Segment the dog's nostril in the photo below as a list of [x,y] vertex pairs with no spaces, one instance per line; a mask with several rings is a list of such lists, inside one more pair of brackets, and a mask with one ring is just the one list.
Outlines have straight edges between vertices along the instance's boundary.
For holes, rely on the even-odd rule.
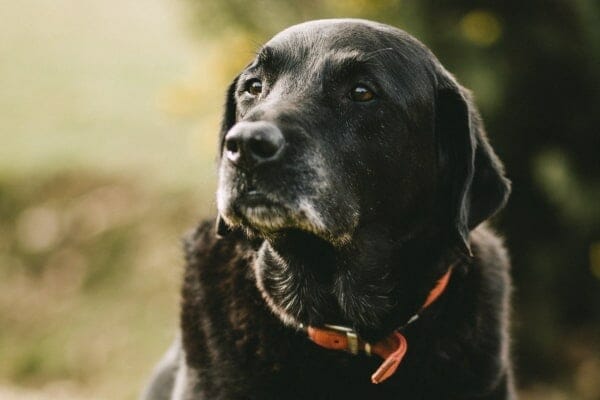
[[248,144],[249,149],[253,154],[259,158],[264,159],[270,158],[276,154],[280,147],[278,142],[263,138],[250,138]]
[[233,153],[237,153],[238,151],[238,144],[237,140],[227,140],[225,144],[226,150],[229,152]]

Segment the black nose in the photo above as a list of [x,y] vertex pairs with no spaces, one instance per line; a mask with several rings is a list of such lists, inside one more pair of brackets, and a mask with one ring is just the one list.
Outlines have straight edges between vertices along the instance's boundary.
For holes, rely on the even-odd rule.
[[226,134],[224,147],[227,159],[236,165],[248,168],[251,168],[261,164],[278,160],[281,156],[285,141],[281,132],[277,126],[271,123],[263,121],[258,121],[254,122],[239,122]]

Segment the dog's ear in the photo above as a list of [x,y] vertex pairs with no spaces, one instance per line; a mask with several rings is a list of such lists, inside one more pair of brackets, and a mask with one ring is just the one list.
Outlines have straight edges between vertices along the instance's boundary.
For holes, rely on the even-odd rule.
[[488,142],[480,116],[467,91],[450,78],[437,89],[435,131],[438,147],[438,158],[442,182],[442,202],[447,204],[450,199],[449,209],[444,207],[443,214],[451,218],[447,221],[451,230],[451,234],[455,236],[464,253],[470,254],[468,239],[469,232],[504,206],[510,192],[510,181],[505,178],[503,166]]
[[224,144],[225,136],[229,130],[233,127],[237,121],[237,105],[235,97],[235,94],[239,77],[239,74],[230,84],[227,90],[226,95],[224,107],[224,112],[222,117],[218,144],[219,146],[218,150],[218,154],[219,160],[222,156],[222,153]]
[[[224,143],[226,134],[237,121],[237,106],[235,97],[235,93],[239,76],[239,74],[230,84],[227,90],[220,130],[218,144],[218,159],[220,160],[222,156]],[[216,223],[216,235],[221,238],[227,235],[231,230],[220,214],[217,214]]]

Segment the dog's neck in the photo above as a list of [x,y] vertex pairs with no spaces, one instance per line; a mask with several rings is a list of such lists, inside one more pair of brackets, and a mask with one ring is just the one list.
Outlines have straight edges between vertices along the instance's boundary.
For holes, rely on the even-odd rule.
[[[447,271],[449,266],[457,257],[453,250],[440,246],[447,241],[432,234],[407,241],[394,239],[385,232],[381,234],[372,231],[356,235],[351,243],[342,248],[337,248],[318,238],[299,232],[292,232],[286,236],[264,242],[259,252],[257,271],[278,274],[280,280],[310,291],[315,285],[324,290],[320,293],[314,292],[314,297],[329,296],[318,306],[318,314],[307,312],[305,325],[322,325],[326,323],[351,326],[359,332],[361,336],[370,341],[377,341],[405,322],[419,310],[436,281]],[[291,291],[285,294],[291,297],[301,294]],[[313,299],[307,299],[314,306]],[[272,305],[277,303],[277,298]]]
[[434,235],[406,240],[395,240],[389,237],[378,236],[371,230],[365,234],[356,236],[353,242],[342,248],[337,248],[318,238],[301,232],[293,232],[276,240],[263,242],[254,265],[258,286],[271,308],[286,323],[307,331],[309,337],[320,346],[330,349],[343,350],[355,353],[361,348],[368,353],[372,352],[385,360],[371,378],[373,383],[378,383],[390,377],[400,364],[408,345],[402,329],[417,320],[421,313],[439,298],[446,289],[454,266],[459,260],[458,253],[441,245],[448,242]]

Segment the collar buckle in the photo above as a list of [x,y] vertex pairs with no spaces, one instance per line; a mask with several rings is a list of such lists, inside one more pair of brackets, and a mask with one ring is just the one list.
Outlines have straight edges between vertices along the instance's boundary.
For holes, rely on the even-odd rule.
[[347,351],[354,355],[358,355],[360,346],[357,333],[351,328],[338,325],[326,324],[324,326],[328,329],[337,332],[341,333],[346,335],[347,343]]
[[301,325],[300,329],[306,329],[309,339],[320,346],[330,350],[343,350],[355,355],[359,353],[362,347],[367,355],[375,354],[379,356],[384,360],[378,369],[371,377],[372,383],[377,384],[382,382],[394,374],[405,355],[408,347],[406,338],[400,331],[417,320],[421,312],[439,298],[445,290],[448,284],[454,265],[451,265],[447,271],[438,281],[427,297],[424,303],[418,312],[414,315],[401,327],[394,331],[387,337],[376,343],[372,344],[367,343],[360,340],[356,332],[352,328],[339,325],[328,324],[324,324],[324,329]]

